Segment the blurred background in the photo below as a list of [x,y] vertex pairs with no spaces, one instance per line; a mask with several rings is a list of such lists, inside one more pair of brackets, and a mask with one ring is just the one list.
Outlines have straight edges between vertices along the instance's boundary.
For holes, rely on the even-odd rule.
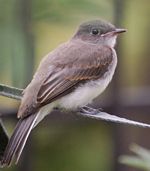
[[[118,54],[118,66],[113,80],[102,96],[95,100],[93,107],[102,107],[104,111],[123,117],[140,121],[150,123],[150,79],[149,75],[150,67],[150,22],[149,18],[150,14],[150,0],[127,0],[125,1],[119,0],[27,0],[0,0],[0,83],[6,84],[20,88],[25,88],[32,78],[34,72],[43,56],[55,48],[61,43],[68,40],[73,34],[80,23],[87,20],[101,18],[109,21],[117,26],[128,29],[128,32],[119,36],[117,48]],[[2,170],[19,171],[42,171],[131,171],[137,171],[138,170],[121,164],[118,161],[119,156],[123,154],[131,154],[128,147],[132,143],[136,143],[146,148],[150,149],[150,130],[131,126],[109,123],[88,119],[68,113],[53,112],[32,132],[19,164],[8,169]],[[19,102],[4,97],[0,97],[0,113],[10,136],[17,121],[15,115],[18,108]]]

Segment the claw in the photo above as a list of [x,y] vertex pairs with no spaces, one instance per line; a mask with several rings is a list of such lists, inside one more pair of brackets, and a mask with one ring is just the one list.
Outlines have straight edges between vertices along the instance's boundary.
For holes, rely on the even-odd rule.
[[101,108],[95,109],[91,107],[87,106],[85,106],[81,108],[80,107],[79,112],[83,114],[95,115],[101,111],[102,109]]

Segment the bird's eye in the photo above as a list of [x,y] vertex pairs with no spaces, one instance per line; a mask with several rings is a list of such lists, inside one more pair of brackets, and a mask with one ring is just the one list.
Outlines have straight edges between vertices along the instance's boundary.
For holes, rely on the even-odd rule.
[[91,33],[93,34],[91,35],[96,35],[100,34],[100,31],[97,29],[92,29]]

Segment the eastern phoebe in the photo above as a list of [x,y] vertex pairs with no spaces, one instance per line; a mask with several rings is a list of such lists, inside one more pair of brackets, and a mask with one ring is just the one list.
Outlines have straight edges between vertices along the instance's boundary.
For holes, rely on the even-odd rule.
[[23,96],[19,110],[17,115],[20,119],[10,139],[5,151],[1,162],[1,166],[9,166],[14,158],[17,164],[25,144],[29,135],[31,131],[45,116],[51,112],[54,107],[64,108],[68,110],[74,110],[78,108],[82,107],[92,102],[92,100],[101,94],[107,86],[111,80],[115,70],[117,63],[117,58],[116,53],[114,48],[116,40],[118,34],[127,31],[124,29],[118,29],[113,25],[105,21],[97,20],[82,23],[78,29],[74,36],[67,42],[61,45],[57,48],[45,56],[42,60],[31,82],[24,91]]

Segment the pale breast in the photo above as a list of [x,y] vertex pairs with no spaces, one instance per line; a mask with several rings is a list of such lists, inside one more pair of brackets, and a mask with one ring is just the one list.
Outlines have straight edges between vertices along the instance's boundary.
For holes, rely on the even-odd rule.
[[109,67],[107,72],[103,75],[103,77],[97,80],[93,81],[91,81],[79,87],[73,92],[63,97],[59,100],[57,101],[59,106],[63,108],[70,109],[75,109],[79,107],[84,106],[92,102],[93,98],[94,99],[102,93],[108,85],[112,78],[117,64],[117,57],[114,49],[112,49],[113,51],[113,58],[112,62]]

